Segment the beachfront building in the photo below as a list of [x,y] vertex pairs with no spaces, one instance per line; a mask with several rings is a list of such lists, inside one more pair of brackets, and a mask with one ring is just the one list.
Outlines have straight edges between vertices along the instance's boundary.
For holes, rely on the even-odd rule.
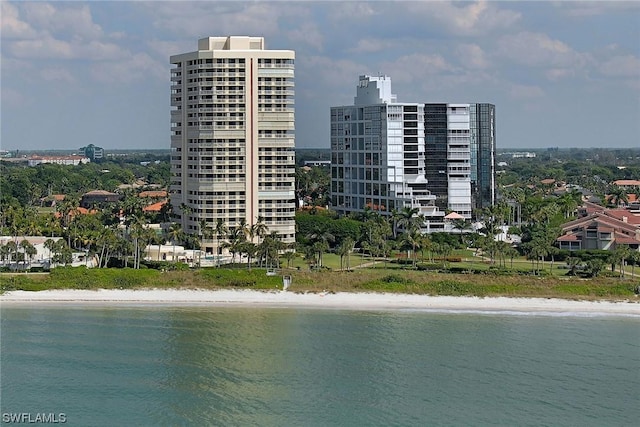
[[496,201],[496,146],[495,105],[487,103],[476,103],[469,105],[470,115],[470,137],[471,159],[471,177],[473,209],[483,209],[494,205]]
[[360,76],[354,105],[331,108],[332,191],[332,206],[340,215],[363,211],[367,207],[385,214],[404,207],[419,208],[420,213],[426,217],[425,231],[443,231],[445,223],[443,219],[445,211],[455,212],[466,219],[470,219],[474,209],[480,209],[495,204],[495,106],[491,104],[417,103],[399,103],[391,90],[391,79],[387,76]]
[[225,235],[218,240],[218,232],[203,239],[202,224],[215,229],[220,220],[231,230],[245,223],[251,228],[260,218],[268,228],[268,232],[276,232],[282,242],[291,243],[295,241],[294,72],[295,53],[290,50],[266,50],[263,37],[232,36],[228,37],[209,37],[198,40],[198,51],[171,56],[171,178],[170,201],[184,232],[201,236],[202,248],[209,254],[222,255]]
[[481,209],[495,204],[496,175],[495,160],[495,105],[486,103],[466,104],[427,103],[424,107],[425,126],[426,176],[430,192],[437,196],[436,205],[470,218],[473,209]]
[[366,207],[388,216],[394,209],[399,210],[405,207],[416,208],[426,219],[422,231],[429,232],[439,230],[444,226],[444,213],[435,206],[436,197],[428,191],[425,170],[424,105],[417,103],[399,103],[396,96],[391,91],[391,79],[387,76],[372,76],[364,75],[359,78],[354,105],[331,107],[331,201],[334,209],[340,214],[362,212]]

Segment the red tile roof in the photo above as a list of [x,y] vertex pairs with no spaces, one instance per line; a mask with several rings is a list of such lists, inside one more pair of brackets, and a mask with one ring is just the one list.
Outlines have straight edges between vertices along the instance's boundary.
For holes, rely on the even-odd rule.
[[622,180],[617,180],[612,183],[619,186],[640,186],[640,181],[638,180],[628,180],[624,179]]
[[144,213],[145,212],[160,212],[162,208],[167,202],[167,200],[165,200],[147,206],[143,208]]
[[140,193],[139,192],[139,197],[159,198],[163,197],[167,197],[167,191],[161,190],[152,190],[148,191],[144,191]]

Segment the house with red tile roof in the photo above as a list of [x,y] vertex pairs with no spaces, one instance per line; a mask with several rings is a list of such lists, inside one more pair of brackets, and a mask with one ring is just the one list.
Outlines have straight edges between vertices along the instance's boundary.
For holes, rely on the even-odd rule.
[[640,251],[640,216],[636,215],[625,209],[606,209],[600,206],[598,210],[592,206],[585,206],[581,211],[585,215],[562,225],[562,235],[556,240],[560,249],[573,250],[598,249],[605,250],[614,250],[620,246],[627,246],[633,250]]
[[624,180],[619,180],[613,181],[613,184],[623,188],[627,188],[640,187],[640,180],[632,180],[622,179]]

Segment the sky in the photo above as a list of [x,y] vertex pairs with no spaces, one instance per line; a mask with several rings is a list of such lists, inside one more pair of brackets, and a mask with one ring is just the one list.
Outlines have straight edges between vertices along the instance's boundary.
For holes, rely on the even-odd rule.
[[264,37],[267,49],[288,49],[296,51],[296,146],[300,148],[329,148],[329,107],[352,104],[360,74],[390,76],[398,102],[495,103],[497,149],[598,147],[611,148],[640,147],[640,2],[546,1],[524,2],[374,1],[270,2],[208,1],[182,2],[154,1],[1,2],[0,38],[0,148],[6,150],[78,149],[91,143],[106,149],[168,149],[170,144],[170,55],[197,50],[197,39],[209,36],[247,35]]

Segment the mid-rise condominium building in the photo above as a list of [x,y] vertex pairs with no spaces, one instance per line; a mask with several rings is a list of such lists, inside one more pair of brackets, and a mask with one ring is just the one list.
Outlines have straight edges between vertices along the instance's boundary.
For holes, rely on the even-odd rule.
[[294,72],[294,52],[290,50],[266,50],[263,37],[229,36],[199,39],[197,51],[171,56],[171,197],[171,204],[184,231],[201,237],[203,251],[214,254],[223,254],[221,242],[226,241],[226,235],[219,240],[217,234],[203,238],[203,225],[215,229],[220,219],[230,231],[244,223],[250,226],[260,220],[285,243],[295,242]]
[[495,107],[491,104],[415,103],[398,103],[396,96],[391,93],[390,77],[361,76],[353,106],[333,107],[331,111],[332,185],[332,205],[340,213],[360,212],[367,206],[386,214],[405,206],[417,207],[426,218],[425,231],[437,231],[443,228],[444,210],[454,211],[466,218],[471,218],[473,210],[492,205],[495,201]]

